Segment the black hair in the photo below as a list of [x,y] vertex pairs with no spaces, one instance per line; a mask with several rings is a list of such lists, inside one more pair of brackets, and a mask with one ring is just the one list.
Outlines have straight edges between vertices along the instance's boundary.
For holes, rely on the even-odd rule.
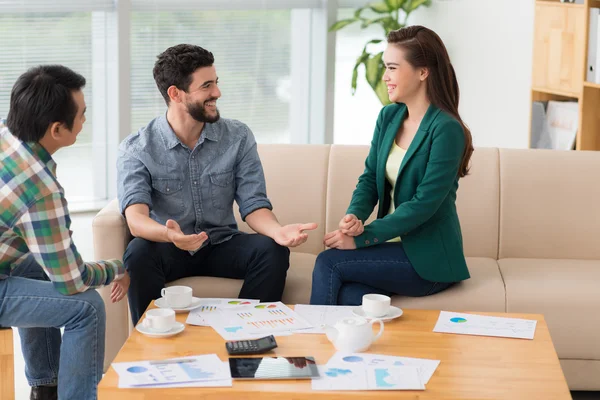
[[167,105],[171,102],[167,91],[170,86],[174,86],[179,89],[187,92],[192,81],[192,74],[199,68],[212,66],[214,63],[214,57],[212,53],[196,45],[184,44],[180,44],[167,49],[158,56],[153,71],[153,75],[158,88]]
[[6,124],[12,134],[25,142],[39,142],[45,134],[48,128],[52,123],[59,122],[65,124],[68,129],[72,129],[75,117],[78,111],[78,107],[73,97],[73,91],[81,90],[86,84],[85,78],[81,75],[62,65],[41,65],[30,69],[18,78],[11,91],[10,106]]

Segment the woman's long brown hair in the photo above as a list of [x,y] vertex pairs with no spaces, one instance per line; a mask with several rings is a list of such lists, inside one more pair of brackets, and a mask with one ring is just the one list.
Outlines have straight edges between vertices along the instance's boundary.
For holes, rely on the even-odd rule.
[[457,78],[445,45],[439,36],[435,32],[425,27],[416,25],[389,32],[387,39],[388,43],[396,45],[405,50],[405,60],[415,68],[426,68],[429,72],[427,80],[427,95],[432,104],[456,118],[463,127],[465,138],[465,146],[459,171],[459,176],[464,177],[469,172],[469,162],[473,152],[472,137],[471,132],[461,118],[458,111],[459,101],[459,88]]

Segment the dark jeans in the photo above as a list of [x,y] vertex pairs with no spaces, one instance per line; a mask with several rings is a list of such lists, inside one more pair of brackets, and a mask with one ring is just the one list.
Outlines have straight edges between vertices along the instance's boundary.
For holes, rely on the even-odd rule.
[[208,244],[193,255],[186,251],[181,250],[171,243],[158,243],[135,237],[129,244],[124,255],[124,264],[130,275],[131,281],[128,293],[130,311],[135,326],[151,301],[161,297],[161,289],[168,283],[184,277],[199,276],[207,276],[237,279],[244,279],[244,283],[239,294],[239,298],[257,299],[264,301],[280,301],[284,288],[289,262],[289,249],[279,245],[269,237],[257,234],[239,234],[224,242],[216,245]]
[[362,305],[362,295],[370,293],[376,293],[390,296],[395,294],[413,297],[425,296],[437,293],[448,288],[453,283],[433,282],[424,279],[419,276],[408,259],[400,241],[396,243],[386,243],[375,246],[353,250],[328,249],[318,255],[313,273],[312,288],[310,303],[317,305]]

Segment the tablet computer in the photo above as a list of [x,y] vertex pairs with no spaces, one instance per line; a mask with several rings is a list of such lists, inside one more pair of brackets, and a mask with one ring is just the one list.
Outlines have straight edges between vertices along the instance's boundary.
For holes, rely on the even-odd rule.
[[256,358],[244,357],[229,358],[229,363],[232,379],[239,379],[271,380],[276,379],[308,379],[320,376],[315,361],[313,357],[260,357]]

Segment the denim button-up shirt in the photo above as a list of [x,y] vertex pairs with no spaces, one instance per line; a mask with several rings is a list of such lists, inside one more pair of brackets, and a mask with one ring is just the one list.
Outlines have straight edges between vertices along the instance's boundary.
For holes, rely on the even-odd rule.
[[237,203],[243,220],[252,212],[261,208],[273,209],[267,196],[263,169],[258,155],[256,141],[250,129],[239,121],[222,118],[215,123],[206,123],[196,146],[191,150],[178,139],[164,115],[153,120],[138,132],[127,137],[120,145],[117,165],[118,171],[118,196],[121,213],[131,204],[145,204],[149,206],[151,218],[164,225],[169,218],[177,221],[185,234],[207,232],[210,243],[216,244],[226,241],[239,232],[233,213],[233,200]]

